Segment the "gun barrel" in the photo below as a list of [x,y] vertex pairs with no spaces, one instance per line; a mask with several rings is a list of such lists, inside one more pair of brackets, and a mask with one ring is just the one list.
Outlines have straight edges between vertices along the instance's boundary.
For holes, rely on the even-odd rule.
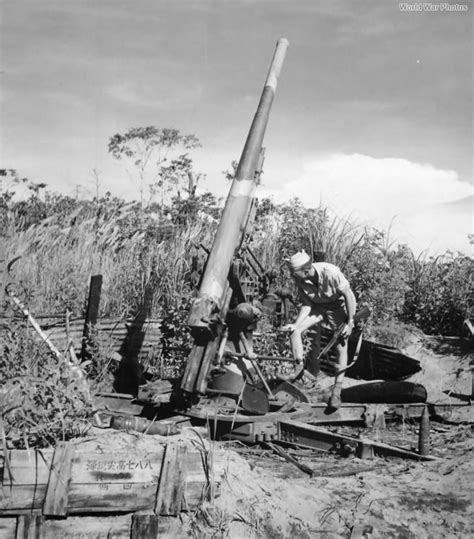
[[281,69],[284,61],[289,41],[283,38],[278,40],[274,54],[256,112],[246,140],[215,237],[202,279],[198,295],[191,308],[188,320],[188,325],[192,333],[202,331],[209,327],[208,317],[214,312],[220,312],[224,302],[228,275],[235,251],[239,248],[245,233],[246,220],[258,181],[257,170],[264,136]]

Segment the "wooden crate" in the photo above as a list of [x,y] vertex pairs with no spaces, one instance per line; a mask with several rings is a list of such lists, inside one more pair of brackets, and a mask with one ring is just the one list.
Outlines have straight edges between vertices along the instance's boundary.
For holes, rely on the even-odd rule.
[[214,450],[210,459],[204,450],[179,441],[156,447],[153,452],[138,451],[132,447],[126,451],[100,452],[80,451],[71,443],[60,443],[55,449],[7,451],[0,466],[2,485],[0,496],[0,537],[75,537],[131,537],[144,527],[168,529],[170,525],[165,517],[172,517],[183,511],[195,509],[209,497],[217,495],[224,472],[224,454],[222,450]]

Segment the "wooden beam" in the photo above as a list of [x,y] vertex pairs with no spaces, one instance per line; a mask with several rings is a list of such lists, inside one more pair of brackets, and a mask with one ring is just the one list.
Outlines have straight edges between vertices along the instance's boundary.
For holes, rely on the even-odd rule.
[[22,515],[16,518],[0,518],[0,537],[6,539],[45,539],[54,538],[69,539],[80,538],[84,539],[115,538],[152,539],[158,537],[162,539],[174,539],[182,536],[182,521],[174,517],[163,517],[147,511],[130,514],[117,514],[113,516],[75,516],[62,519],[45,519],[42,515],[34,514]]
[[322,428],[295,421],[278,421],[278,438],[279,442],[290,445],[319,449],[326,451],[336,451],[346,455],[354,454],[361,458],[370,458],[374,456],[407,458],[417,460],[437,460],[432,456],[419,454],[409,450],[387,444],[366,439],[357,438],[346,435],[337,434]]
[[[113,516],[79,516],[57,519],[58,518],[44,520],[41,525],[41,535],[27,537],[29,539],[48,539],[52,538],[69,539],[129,538],[131,533],[131,514],[121,515],[117,514]],[[20,539],[24,539],[22,535]]]
[[71,478],[72,461],[74,453],[74,445],[69,442],[60,442],[55,449],[50,469],[50,473],[45,496],[43,508],[43,514],[47,516],[66,516],[68,507],[68,495]]

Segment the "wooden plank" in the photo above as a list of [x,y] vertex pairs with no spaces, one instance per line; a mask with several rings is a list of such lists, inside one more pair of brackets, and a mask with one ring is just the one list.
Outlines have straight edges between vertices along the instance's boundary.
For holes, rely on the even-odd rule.
[[79,517],[69,517],[66,519],[55,519],[47,520],[43,523],[41,539],[103,539],[107,538],[120,539],[130,538],[131,514],[126,515],[115,515],[111,517],[102,516],[98,517],[83,516]]
[[[23,515],[17,518],[0,518],[0,539],[83,539],[103,539],[107,538],[126,539],[133,537],[137,539],[145,539],[156,537],[167,539],[174,539],[182,536],[182,525],[181,520],[174,517],[159,517],[151,512],[140,514],[137,519],[135,514],[128,514],[109,516],[74,516],[63,519],[45,519],[40,515]],[[141,528],[134,527],[134,520],[140,522]],[[151,525],[147,528],[145,527],[147,520]]]
[[[116,483],[149,483],[152,477],[159,477],[163,454],[163,449],[160,445],[154,453],[129,451],[99,453],[95,452],[75,452],[72,460],[71,477],[74,484],[92,484],[101,482]],[[45,485],[49,482],[50,468],[53,457],[53,450],[41,450],[33,451],[11,450],[9,454],[11,466],[11,473],[5,466],[3,486],[17,485]]]
[[[95,485],[81,485],[77,486],[71,485],[69,493],[68,514],[133,512],[143,510],[153,511],[156,505],[155,501],[157,489],[157,482],[146,485],[113,484]],[[42,510],[46,487],[44,485],[36,488],[30,484],[29,486],[16,486],[9,489],[4,489],[4,497],[0,496],[0,516],[10,516],[29,513],[33,510]],[[196,509],[207,496],[208,488],[206,479],[202,474],[201,477],[188,477],[186,481],[181,510],[185,511]],[[215,477],[214,495],[219,495],[219,485],[222,477]]]
[[169,511],[174,484],[174,469],[177,465],[178,444],[171,443],[166,446],[165,454],[161,471],[158,489],[157,491],[155,513],[166,515],[170,515]]
[[41,515],[30,514],[19,516],[17,520],[17,524],[15,536],[16,539],[37,539],[41,537],[43,531],[44,517]]
[[159,520],[158,522],[159,516],[153,513],[136,513],[132,515],[132,519],[130,539],[141,539],[145,538],[150,539],[157,538],[158,536]]
[[68,493],[71,477],[72,461],[74,453],[74,445],[69,442],[60,442],[55,449],[50,469],[50,473],[47,486],[43,508],[43,514],[49,516],[64,516],[67,514],[68,500]]
[[0,516],[15,515],[26,513],[29,513],[34,510],[42,510],[46,489],[46,485],[40,485],[36,487],[33,485],[17,485],[13,486],[3,486],[0,495]]
[[183,536],[182,525],[181,520],[175,517],[158,516],[158,537],[161,539],[175,539]]
[[[187,478],[188,480],[188,468],[187,447],[181,443],[176,444],[168,444],[163,462],[157,494],[156,500],[155,513],[162,515],[176,515],[182,510]],[[203,484],[203,476],[199,482]],[[200,467],[202,472],[202,464]]]
[[169,512],[170,515],[177,515],[181,510],[183,498],[185,490],[187,471],[187,447],[183,444],[179,444],[178,447],[176,459],[176,464],[174,481],[173,490],[170,503]]
[[33,483],[40,484],[48,484],[50,466],[53,454],[51,450],[9,450],[7,453],[10,466],[4,466],[3,475],[3,487],[9,487],[14,484],[19,485],[25,484],[29,485]]
[[17,517],[8,517],[4,518],[0,518],[0,539],[8,539],[16,537],[17,523],[18,519]]
[[[83,485],[71,485],[69,492],[68,507],[68,514],[93,513],[105,513],[132,512],[142,510],[153,510],[157,484],[157,482],[147,484],[110,484],[106,483]],[[13,487],[9,489],[4,489],[3,495],[0,499],[0,516],[28,513],[32,510],[42,510],[46,491],[46,486],[23,485]]]

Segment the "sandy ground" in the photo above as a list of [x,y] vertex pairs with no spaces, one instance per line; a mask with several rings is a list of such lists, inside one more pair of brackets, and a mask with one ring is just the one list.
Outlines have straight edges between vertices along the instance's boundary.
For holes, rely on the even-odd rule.
[[[431,453],[439,459],[428,462],[416,462],[408,460],[375,458],[370,460],[346,459],[320,452],[300,452],[298,460],[314,469],[316,477],[311,477],[270,452],[240,447],[234,443],[234,451],[230,451],[228,471],[221,497],[208,510],[209,520],[216,537],[242,538],[247,537],[291,538],[336,537],[393,537],[414,538],[469,537],[474,535],[474,525],[472,508],[474,471],[473,450],[473,430],[474,414],[471,405],[445,416],[445,422],[431,422]],[[469,363],[472,357],[449,345],[433,340],[428,343],[414,337],[403,351],[420,360],[423,369],[410,380],[426,385],[429,402],[465,403],[472,390],[472,381]],[[418,427],[416,423],[390,424],[385,431],[365,432],[365,436],[413,449],[417,447]],[[239,451],[245,459],[234,453]]]
[[[444,422],[432,422],[430,440],[431,452],[438,460],[426,462],[398,459],[375,458],[368,460],[339,457],[329,453],[295,449],[292,454],[316,472],[311,477],[266,448],[245,446],[237,442],[208,442],[211,448],[223,448],[226,454],[225,477],[218,496],[195,513],[183,513],[176,521],[176,537],[283,538],[391,537],[414,538],[464,538],[473,536],[472,487],[474,476],[473,445],[473,430],[474,416],[472,406],[465,406],[462,410],[447,414]],[[413,339],[404,351],[420,360],[423,370],[410,380],[424,384],[427,389],[429,402],[467,403],[473,389],[469,362],[473,358],[449,346],[441,349],[436,341],[428,343]],[[381,430],[365,431],[363,436],[416,450],[418,437],[418,425],[414,422],[399,422]],[[108,430],[101,432],[109,447],[129,444],[126,433]],[[165,440],[158,436],[135,436],[135,446],[149,449]],[[192,429],[187,429],[179,435],[165,439],[191,439],[197,436]],[[349,427],[339,427],[339,431],[350,432]]]

